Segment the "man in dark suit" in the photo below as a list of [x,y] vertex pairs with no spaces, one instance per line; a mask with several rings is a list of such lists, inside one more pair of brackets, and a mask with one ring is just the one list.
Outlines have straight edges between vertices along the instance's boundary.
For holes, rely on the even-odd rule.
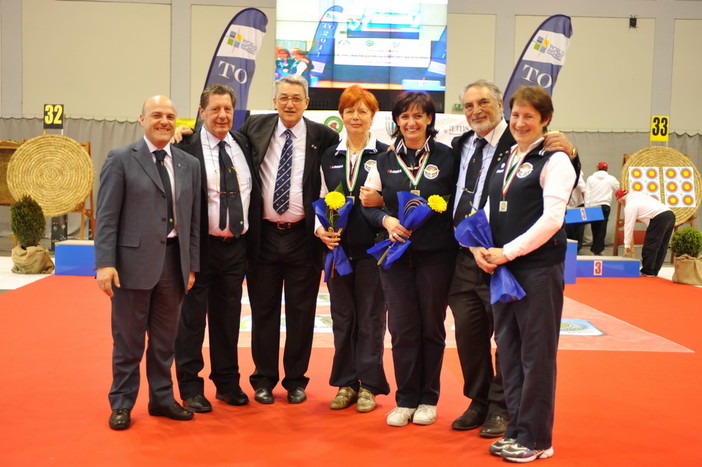
[[[237,348],[240,328],[242,285],[248,261],[254,259],[258,246],[260,219],[260,187],[254,171],[248,139],[239,133],[231,133],[236,98],[231,87],[215,84],[206,88],[201,95],[199,111],[203,127],[184,139],[177,147],[196,157],[200,164],[202,178],[200,235],[201,239],[200,269],[192,290],[186,295],[181,308],[181,318],[175,350],[176,370],[181,397],[186,408],[194,412],[210,412],[213,407],[204,395],[204,379],[198,375],[204,367],[202,348],[207,321],[209,323],[209,341],[211,368],[210,378],[216,386],[216,398],[232,405],[246,405],[249,397],[241,390]],[[233,186],[228,186],[227,171],[231,172],[229,181]]]
[[109,152],[101,173],[96,215],[97,221],[95,248],[98,285],[112,300],[113,380],[109,395],[112,412],[108,422],[112,429],[123,430],[130,426],[130,414],[138,393],[140,376],[139,367],[144,351],[145,337],[148,332],[148,347],[146,351],[146,369],[149,386],[149,414],[179,420],[193,419],[193,413],[183,408],[174,400],[171,373],[181,302],[186,291],[192,287],[199,267],[200,230],[200,167],[196,160],[186,153],[169,145],[175,127],[176,109],[166,96],[153,96],[145,102],[139,118],[145,134],[144,139]]
[[[448,304],[454,314],[456,343],[464,380],[464,395],[472,399],[469,408],[451,424],[452,428],[459,431],[475,429],[482,426],[479,436],[487,438],[502,437],[506,427],[508,416],[499,366],[499,348],[496,356],[494,369],[491,352],[491,339],[493,332],[493,323],[489,284],[485,274],[478,266],[470,250],[462,247],[457,259],[449,294]],[[460,158],[456,159],[458,177],[454,199],[454,221],[456,225],[472,212],[484,207],[487,196],[485,188],[500,163],[508,158],[515,141],[503,116],[502,92],[495,84],[485,80],[479,80],[466,86],[461,95],[461,100],[468,124],[473,129],[452,140],[452,146]],[[561,132],[546,134],[545,145],[548,150],[560,150],[569,154],[578,171],[580,164],[576,149]]]
[[281,385],[288,391],[288,403],[303,403],[306,399],[305,388],[309,380],[305,375],[308,368],[312,344],[316,303],[322,265],[322,244],[314,235],[315,218],[311,203],[319,197],[321,183],[320,158],[325,148],[338,144],[338,134],[328,127],[302,117],[309,103],[307,80],[297,75],[288,75],[276,81],[274,102],[279,114],[251,115],[239,130],[248,137],[252,144],[254,166],[260,176],[263,200],[263,217],[260,250],[257,263],[249,275],[247,281],[252,311],[252,354],[256,369],[250,378],[257,402],[267,404],[275,402],[272,391],[279,381],[279,345],[282,291],[285,287],[285,313],[286,335],[283,363],[285,375]]

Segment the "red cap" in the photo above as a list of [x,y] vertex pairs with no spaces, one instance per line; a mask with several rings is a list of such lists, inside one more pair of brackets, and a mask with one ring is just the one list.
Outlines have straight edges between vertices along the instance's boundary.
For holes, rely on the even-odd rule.
[[625,188],[620,188],[620,189],[616,191],[615,195],[618,200],[622,198],[628,194],[628,190],[624,189]]
[[608,164],[605,162],[599,162],[597,166],[597,169],[600,170],[608,170]]

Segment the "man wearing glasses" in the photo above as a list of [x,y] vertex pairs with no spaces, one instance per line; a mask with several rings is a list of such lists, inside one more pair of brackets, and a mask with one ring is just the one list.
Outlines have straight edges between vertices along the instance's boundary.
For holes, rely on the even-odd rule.
[[312,345],[316,303],[322,265],[322,245],[314,235],[315,218],[311,203],[318,198],[321,183],[320,170],[320,157],[325,148],[338,144],[338,134],[332,129],[302,117],[309,103],[307,80],[297,75],[287,75],[276,81],[274,101],[278,114],[251,115],[239,130],[251,140],[254,167],[260,177],[263,197],[263,217],[259,258],[247,278],[252,314],[252,354],[256,369],[249,379],[255,391],[255,401],[264,404],[274,403],[273,390],[279,380],[279,347],[282,291],[285,290],[285,315],[286,335],[283,361],[284,377],[281,384],[287,391],[288,403],[299,404],[306,400],[305,388],[309,380],[306,376]]

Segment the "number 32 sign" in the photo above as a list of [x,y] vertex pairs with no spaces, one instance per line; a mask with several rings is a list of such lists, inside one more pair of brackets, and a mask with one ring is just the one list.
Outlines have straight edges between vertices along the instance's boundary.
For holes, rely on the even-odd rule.
[[44,129],[63,129],[64,115],[64,104],[44,104]]

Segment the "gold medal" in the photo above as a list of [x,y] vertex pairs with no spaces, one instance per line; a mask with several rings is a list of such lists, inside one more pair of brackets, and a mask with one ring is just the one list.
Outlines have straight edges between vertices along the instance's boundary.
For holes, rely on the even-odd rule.
[[416,190],[416,189],[414,190],[410,190],[410,191],[413,195],[420,196],[421,196],[421,194],[420,190]]

